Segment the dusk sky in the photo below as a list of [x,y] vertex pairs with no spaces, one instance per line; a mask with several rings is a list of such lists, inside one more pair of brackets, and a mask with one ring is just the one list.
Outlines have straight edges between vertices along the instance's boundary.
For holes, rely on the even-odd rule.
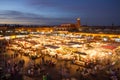
[[29,24],[46,25],[58,25],[64,23],[74,23],[76,22],[76,18],[81,18],[81,24],[84,25],[103,25],[107,26],[108,25],[112,25],[113,22],[116,26],[120,25],[120,0],[0,0],[0,24]]

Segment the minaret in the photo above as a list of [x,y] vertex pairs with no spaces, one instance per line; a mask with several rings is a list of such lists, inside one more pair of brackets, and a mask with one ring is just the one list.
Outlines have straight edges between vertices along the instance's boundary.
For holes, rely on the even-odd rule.
[[77,18],[77,22],[76,27],[79,28],[80,28],[81,24],[80,22],[80,18]]

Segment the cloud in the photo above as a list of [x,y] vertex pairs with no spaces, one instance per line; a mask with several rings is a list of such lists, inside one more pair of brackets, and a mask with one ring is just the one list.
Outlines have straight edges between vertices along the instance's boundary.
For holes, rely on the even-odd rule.
[[46,17],[38,14],[32,13],[27,13],[18,11],[10,10],[2,10],[4,11],[0,11],[0,20],[1,22],[0,23],[6,23],[4,22],[9,23],[15,24],[18,23],[16,24],[20,23],[21,25],[21,23],[26,24],[35,24],[44,25],[42,24],[46,25],[44,24],[48,25],[59,24],[67,22],[71,22],[72,20],[72,18],[60,18]]
[[0,16],[8,16],[6,17],[11,16],[12,18],[16,17],[21,16],[19,17],[24,16],[35,17],[39,16],[39,15],[31,13],[27,13],[18,11],[10,10],[4,10],[0,11]]
[[75,1],[71,0],[29,0],[28,5],[37,9],[38,10],[44,9],[48,10],[48,11],[52,9],[59,12],[63,13],[67,13],[70,17],[72,13],[72,15],[77,15],[78,17],[81,16],[86,16],[84,15],[93,16],[93,15],[100,16],[100,18],[102,14],[102,16],[106,16],[113,15],[115,12],[118,16],[120,12],[118,3],[120,2],[119,0],[115,1],[109,0],[110,1],[99,0],[101,1],[92,0],[88,1],[90,0],[73,0]]
[[82,7],[83,5],[82,6],[79,0],[73,0],[75,1],[69,0],[29,0],[28,4],[26,5],[28,5],[33,8],[33,7],[37,9],[38,10],[45,9],[49,11],[49,10],[53,10],[64,13],[67,12],[69,14],[71,11],[73,13],[80,12],[80,9],[84,10],[85,7]]

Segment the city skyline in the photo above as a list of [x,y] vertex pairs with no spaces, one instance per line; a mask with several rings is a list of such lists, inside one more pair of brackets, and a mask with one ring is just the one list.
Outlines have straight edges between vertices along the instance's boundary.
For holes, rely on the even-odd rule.
[[97,0],[89,0],[91,1],[85,0],[76,0],[72,1],[68,0],[59,0],[61,1],[55,0],[10,0],[1,0],[0,3],[0,24],[28,24],[45,25],[58,25],[64,23],[75,23],[76,18],[80,17],[81,19],[81,24],[84,25],[94,25],[109,26],[113,24],[117,26],[119,26],[120,24],[120,4],[119,6],[120,1],[118,0]]

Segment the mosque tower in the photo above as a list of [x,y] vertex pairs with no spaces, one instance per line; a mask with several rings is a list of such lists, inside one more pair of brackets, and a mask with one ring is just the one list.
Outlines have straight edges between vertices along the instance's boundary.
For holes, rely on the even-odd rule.
[[80,18],[77,18],[77,22],[76,25],[77,29],[79,29],[81,25],[80,20]]

